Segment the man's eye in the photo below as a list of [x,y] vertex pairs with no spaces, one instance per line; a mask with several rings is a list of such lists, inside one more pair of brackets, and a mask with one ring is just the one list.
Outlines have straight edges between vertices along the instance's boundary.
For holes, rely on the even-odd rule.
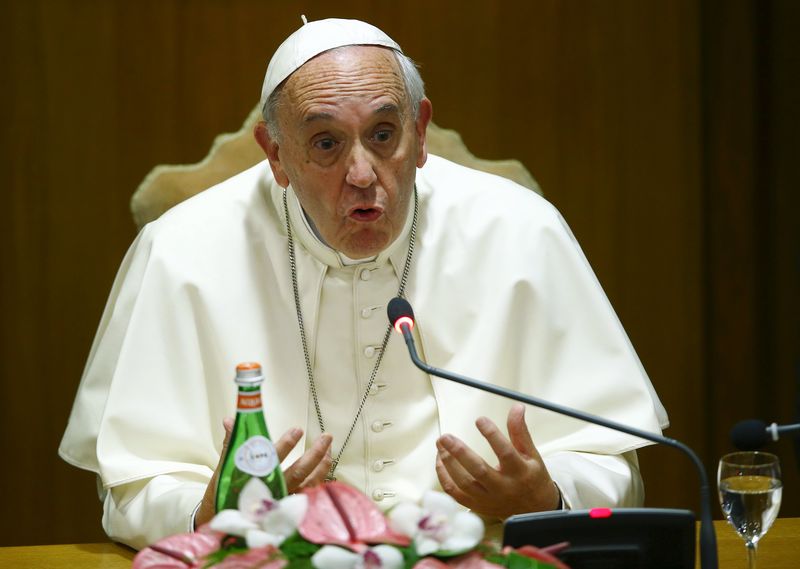
[[392,136],[393,132],[388,129],[385,129],[374,132],[376,133],[373,136],[374,140],[378,142],[387,142]]
[[313,143],[313,146],[317,149],[325,151],[331,150],[335,148],[336,144],[335,140],[328,138],[324,138],[318,140]]

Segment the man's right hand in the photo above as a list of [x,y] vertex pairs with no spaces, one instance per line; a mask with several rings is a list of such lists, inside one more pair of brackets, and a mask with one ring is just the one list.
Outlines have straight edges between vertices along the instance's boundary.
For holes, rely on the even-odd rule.
[[[329,471],[332,461],[330,452],[332,441],[332,436],[324,432],[303,455],[284,471],[284,475],[288,492],[292,493],[322,482]],[[207,523],[215,516],[216,491],[220,472],[229,442],[234,422],[233,418],[224,418],[223,423],[225,431],[225,436],[219,462],[207,487],[201,503],[195,516],[195,528]],[[281,463],[289,453],[298,443],[303,435],[303,430],[299,428],[292,428],[282,435],[275,444],[279,459]]]

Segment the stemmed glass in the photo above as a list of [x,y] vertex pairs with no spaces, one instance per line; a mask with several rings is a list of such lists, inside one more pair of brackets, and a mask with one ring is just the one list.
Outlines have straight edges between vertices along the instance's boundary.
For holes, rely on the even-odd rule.
[[779,458],[771,453],[757,452],[737,452],[723,456],[719,463],[717,480],[722,511],[728,521],[745,541],[750,569],[755,569],[757,543],[772,525],[778,514],[781,501],[782,488]]

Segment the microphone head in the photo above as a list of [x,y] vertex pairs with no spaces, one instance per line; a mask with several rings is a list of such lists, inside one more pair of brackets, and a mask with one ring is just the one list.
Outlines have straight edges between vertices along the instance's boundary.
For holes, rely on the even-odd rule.
[[738,422],[732,429],[730,434],[732,443],[738,450],[747,451],[757,450],[765,446],[768,441],[767,425],[764,421],[753,419]]
[[388,303],[387,310],[387,314],[390,322],[400,334],[402,331],[399,326],[403,323],[407,323],[411,329],[414,325],[414,316],[412,308],[409,302],[403,298],[399,297],[395,297]]

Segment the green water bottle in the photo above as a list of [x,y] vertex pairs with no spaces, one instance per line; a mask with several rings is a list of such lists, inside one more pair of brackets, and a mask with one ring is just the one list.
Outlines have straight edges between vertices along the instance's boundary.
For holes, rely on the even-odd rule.
[[248,362],[237,365],[235,381],[238,387],[237,414],[219,478],[216,497],[216,512],[226,509],[237,509],[239,495],[247,482],[254,477],[260,478],[269,488],[274,498],[278,499],[287,495],[287,490],[276,449],[271,440],[264,417],[261,395],[261,386],[263,376],[260,364],[253,362]]

